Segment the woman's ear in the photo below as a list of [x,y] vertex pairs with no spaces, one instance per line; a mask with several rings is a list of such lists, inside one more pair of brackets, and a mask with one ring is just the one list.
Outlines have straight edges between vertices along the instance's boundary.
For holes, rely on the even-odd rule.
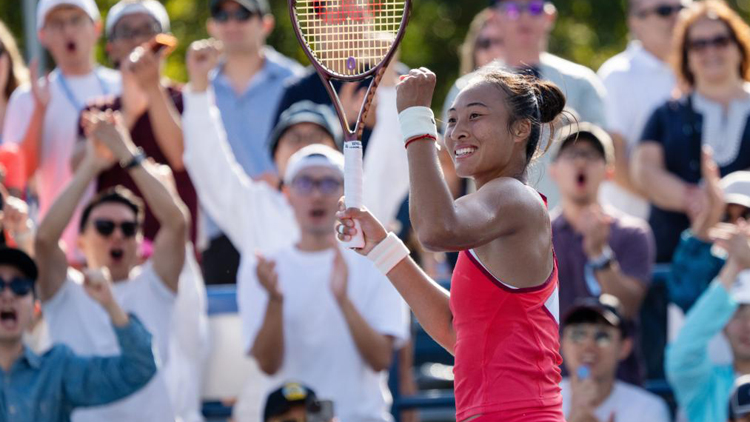
[[531,130],[531,123],[528,119],[524,119],[514,122],[511,128],[511,134],[515,137],[514,142],[518,142],[525,141],[529,137]]

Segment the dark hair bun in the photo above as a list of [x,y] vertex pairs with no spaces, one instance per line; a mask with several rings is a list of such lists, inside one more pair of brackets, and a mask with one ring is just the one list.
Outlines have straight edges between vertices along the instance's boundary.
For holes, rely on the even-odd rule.
[[563,112],[566,102],[565,96],[558,86],[549,81],[537,80],[535,84],[535,93],[539,106],[541,123],[549,123],[553,121]]

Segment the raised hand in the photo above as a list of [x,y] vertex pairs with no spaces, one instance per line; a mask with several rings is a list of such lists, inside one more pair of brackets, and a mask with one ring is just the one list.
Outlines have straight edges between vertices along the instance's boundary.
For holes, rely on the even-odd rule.
[[160,75],[161,57],[160,53],[156,53],[146,46],[150,43],[147,43],[134,49],[128,57],[123,63],[121,70],[125,73],[129,73],[144,91],[154,90],[158,90],[160,85]]
[[361,248],[356,248],[353,250],[362,255],[367,255],[373,248],[387,237],[387,233],[383,225],[365,209],[360,210],[353,208],[345,209],[343,197],[339,202],[339,210],[336,215],[338,222],[336,226],[336,230],[338,239],[345,242],[350,241],[352,236],[356,235],[357,231],[353,220],[358,220],[364,236],[365,245]]
[[30,62],[31,91],[36,105],[40,107],[46,108],[51,99],[51,96],[49,80],[49,74],[47,74],[42,78],[40,78],[39,71],[39,62],[37,58],[35,58]]
[[281,291],[278,280],[278,275],[275,269],[276,264],[273,260],[268,260],[258,253],[256,253],[257,263],[256,270],[256,274],[261,285],[268,293],[271,300],[283,300],[283,294]]
[[82,123],[87,140],[85,155],[82,164],[88,164],[98,171],[103,171],[111,167],[116,161],[115,156],[106,145],[99,138],[94,136],[94,132],[102,120],[100,116],[101,112],[89,112],[83,112],[82,119]]
[[703,206],[698,208],[691,221],[691,229],[696,236],[704,240],[708,238],[708,231],[713,227],[720,222],[725,210],[726,206],[722,189],[719,170],[713,159],[712,150],[707,146],[702,149],[701,165],[703,184],[699,191],[702,193],[701,200]]
[[31,232],[32,228],[28,215],[28,207],[27,203],[20,199],[12,196],[4,195],[2,211],[0,211],[0,221],[2,221],[2,227],[10,233],[12,237],[16,238],[17,236],[26,234]]
[[216,67],[221,53],[221,44],[212,39],[194,41],[189,47],[186,58],[186,64],[190,80],[191,89],[195,92],[201,92],[207,90],[209,83],[209,72]]
[[609,240],[612,218],[604,213],[599,205],[592,205],[584,210],[579,217],[577,225],[583,236],[583,246],[584,252],[590,260],[602,254]]
[[423,67],[418,69],[413,69],[406,75],[401,76],[400,82],[396,85],[397,93],[397,109],[399,113],[411,107],[418,106],[430,107],[436,84],[436,75],[427,68]]
[[84,281],[83,286],[87,294],[94,300],[105,308],[107,308],[112,305],[115,300],[112,291],[112,281],[110,273],[106,266],[98,269],[83,269]]
[[110,151],[114,159],[121,161],[130,159],[134,152],[135,148],[129,134],[122,121],[122,117],[119,112],[114,112],[108,110],[105,112],[86,112],[83,117],[84,131],[89,139],[93,140],[97,149],[102,145]]
[[722,223],[717,225],[710,233],[712,239],[717,246],[727,251],[728,255],[727,265],[734,265],[739,271],[743,270],[750,269],[750,225],[744,220],[739,220],[737,225]]
[[337,301],[341,302],[347,298],[348,278],[348,269],[341,251],[337,246],[334,246],[335,255],[331,275],[330,285],[332,293]]

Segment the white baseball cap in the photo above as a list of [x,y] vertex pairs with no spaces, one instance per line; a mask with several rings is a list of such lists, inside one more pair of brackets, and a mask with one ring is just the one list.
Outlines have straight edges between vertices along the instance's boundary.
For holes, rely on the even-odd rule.
[[750,208],[750,171],[736,171],[722,178],[721,183],[725,198],[726,203],[741,205]]
[[290,185],[299,172],[307,168],[314,167],[325,167],[338,171],[343,178],[344,172],[344,157],[342,153],[328,146],[320,144],[312,144],[301,149],[292,155],[289,160],[284,177],[284,184]]
[[161,26],[161,32],[165,33],[170,31],[170,20],[166,9],[161,3],[155,0],[121,0],[110,9],[107,15],[105,30],[106,36],[110,37],[115,26],[120,19],[126,16],[139,13],[143,13],[152,17]]
[[54,9],[60,6],[73,6],[81,9],[95,22],[100,21],[100,12],[94,0],[41,0],[37,6],[37,30],[41,30],[44,26],[48,14]]

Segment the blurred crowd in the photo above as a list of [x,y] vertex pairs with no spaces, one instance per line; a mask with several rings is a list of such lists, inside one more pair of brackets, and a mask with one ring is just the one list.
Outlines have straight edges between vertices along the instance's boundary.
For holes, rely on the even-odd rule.
[[[306,68],[265,44],[276,23],[266,0],[210,0],[209,39],[193,42],[184,58],[190,81],[185,86],[163,75],[164,60],[176,46],[166,9],[157,0],[121,0],[102,18],[94,0],[39,0],[36,11],[36,35],[57,66],[46,74],[33,59],[27,68],[12,35],[0,21],[0,200],[0,421],[200,421],[207,364],[216,337],[209,328],[206,285],[236,285],[241,333],[237,352],[251,359],[233,410],[236,421],[392,421],[387,375],[394,364],[401,394],[415,393],[411,316],[398,293],[370,261],[337,244],[333,227],[343,189],[342,130],[327,93],[312,66]],[[560,284],[559,303],[564,409],[568,422],[750,421],[750,88],[750,27],[731,7],[718,0],[628,0],[626,20],[631,35],[625,50],[605,62],[597,72],[546,51],[558,11],[551,0],[494,0],[474,18],[459,53],[461,75],[442,104],[444,120],[458,92],[481,66],[500,66],[556,83],[567,96],[566,117],[543,131],[546,154],[536,157],[528,180],[548,198]],[[408,68],[396,59],[385,71],[363,133],[365,206],[410,245],[414,257],[431,277],[448,282],[456,257],[420,246],[408,221],[408,169],[396,112],[396,83]],[[335,83],[348,119],[354,119],[365,97],[366,84]],[[457,178],[448,151],[441,151],[442,170],[455,199],[473,191],[472,181]],[[93,49],[103,35],[112,69],[96,63]],[[404,411],[402,420],[417,421],[418,414]],[[664,379],[669,388],[652,388]]]

